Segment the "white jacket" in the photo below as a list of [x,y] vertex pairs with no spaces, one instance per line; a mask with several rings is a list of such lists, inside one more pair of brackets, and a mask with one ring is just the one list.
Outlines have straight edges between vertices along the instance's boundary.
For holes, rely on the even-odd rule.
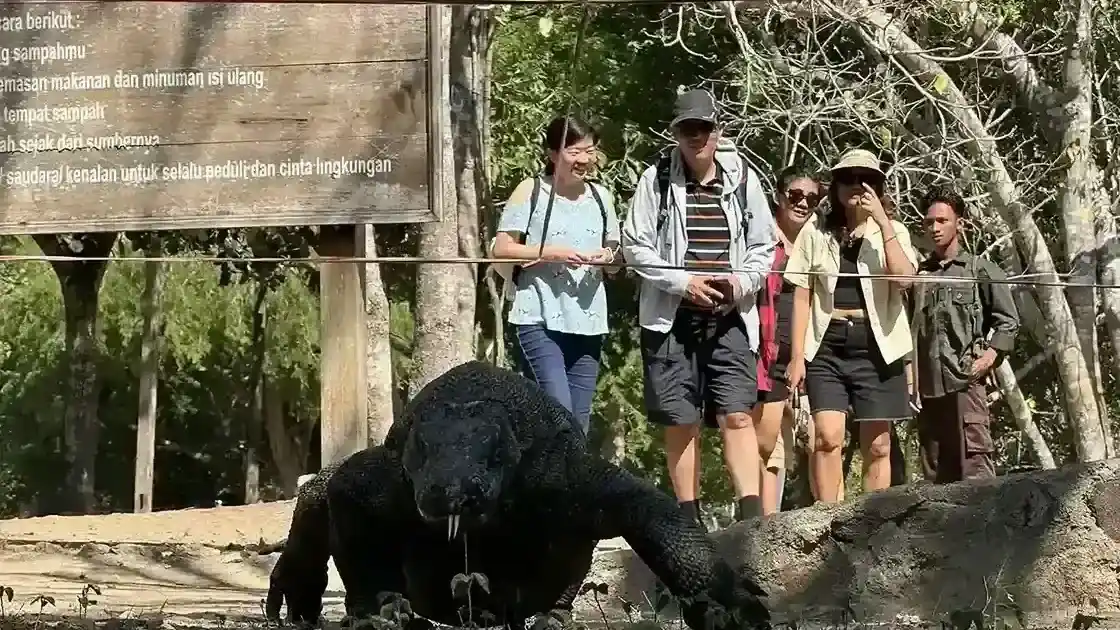
[[[759,320],[756,295],[772,267],[776,247],[774,219],[758,175],[745,164],[732,143],[722,140],[715,157],[723,172],[723,206],[730,230],[730,262],[741,289],[735,300],[746,327],[750,346],[757,352],[759,344]],[[687,237],[684,210],[686,202],[685,174],[678,147],[671,151],[668,214],[660,233],[656,230],[659,204],[656,164],[649,166],[640,177],[621,231],[623,252],[627,263],[682,266],[687,246]],[[679,304],[686,292],[691,274],[684,270],[633,267],[641,279],[638,317],[640,326],[659,332],[670,331]],[[748,217],[745,231],[736,193],[742,177],[747,177],[746,198]]]

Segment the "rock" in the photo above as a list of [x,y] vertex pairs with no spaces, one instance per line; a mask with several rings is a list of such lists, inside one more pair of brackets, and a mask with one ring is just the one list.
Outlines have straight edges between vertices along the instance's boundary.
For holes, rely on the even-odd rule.
[[[743,572],[751,572],[767,590],[775,620],[831,624],[847,621],[878,623],[917,618],[929,622],[974,616],[999,617],[1019,627],[1068,626],[1078,613],[1115,618],[1120,606],[1120,458],[1052,470],[1010,475],[990,480],[942,485],[921,484],[896,487],[833,506],[818,505],[736,525],[711,534],[722,554]],[[643,593],[652,600],[654,579],[641,562],[626,549],[597,556],[591,579],[611,583],[611,614],[621,614],[618,595],[648,610]]]

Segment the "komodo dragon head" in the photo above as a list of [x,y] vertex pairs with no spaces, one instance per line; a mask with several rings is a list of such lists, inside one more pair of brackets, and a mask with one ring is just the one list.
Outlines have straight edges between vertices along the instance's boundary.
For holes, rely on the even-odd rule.
[[511,480],[518,463],[518,453],[511,425],[513,419],[503,404],[496,400],[434,400],[417,410],[417,417],[405,442],[402,457],[404,471],[411,483],[417,510],[427,523],[446,523],[449,539],[456,537],[460,529],[467,531],[475,526],[484,524],[495,516],[503,490]]

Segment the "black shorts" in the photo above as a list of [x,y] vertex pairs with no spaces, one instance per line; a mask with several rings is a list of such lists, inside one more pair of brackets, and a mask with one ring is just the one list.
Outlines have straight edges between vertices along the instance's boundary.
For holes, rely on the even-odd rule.
[[758,403],[764,403],[784,401],[789,398],[790,391],[785,379],[785,375],[790,359],[790,345],[788,339],[780,339],[777,354],[775,361],[769,368],[770,390],[759,390]]
[[826,331],[816,355],[806,366],[805,386],[811,411],[853,411],[853,420],[897,420],[912,417],[904,361],[900,359],[889,365],[884,363],[867,319],[850,321],[832,321]]
[[641,350],[643,362],[644,397],[650,422],[662,425],[690,425],[699,423],[703,419],[708,426],[716,427],[717,416],[735,413],[750,413],[757,400],[757,356],[750,346],[743,321],[737,309],[723,315],[706,314],[683,307],[678,310],[671,331],[663,333],[641,328]]

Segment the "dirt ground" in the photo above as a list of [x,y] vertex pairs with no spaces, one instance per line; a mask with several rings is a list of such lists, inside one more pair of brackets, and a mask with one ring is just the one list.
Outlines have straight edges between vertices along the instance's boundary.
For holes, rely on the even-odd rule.
[[[44,613],[81,615],[79,597],[87,584],[97,585],[102,594],[89,593],[88,597],[97,603],[87,607],[86,616],[96,618],[122,618],[170,615],[214,619],[261,615],[261,599],[265,596],[269,572],[277,554],[262,556],[245,547],[277,542],[286,536],[293,502],[285,501],[254,505],[136,514],[31,518],[0,521],[0,587],[9,587],[15,592],[12,603],[5,602],[6,613],[39,613],[39,595],[53,597],[56,605],[43,608]],[[328,610],[341,601],[336,595],[328,598]]]
[[[255,551],[259,544],[275,544],[286,536],[294,501],[282,501],[252,505],[134,514],[31,518],[0,521],[0,594],[9,586],[14,593],[13,602],[4,599],[0,630],[18,630],[41,615],[51,615],[98,620],[97,626],[119,628],[121,620],[147,620],[142,627],[170,629],[263,626],[263,600],[267,591],[268,575],[279,554],[260,555]],[[343,588],[332,563],[324,611],[326,618],[337,620],[343,615]],[[612,555],[624,552],[624,543],[616,540],[601,543],[597,566],[612,565]],[[80,601],[84,587],[95,584],[101,593],[86,593],[95,603],[83,608]],[[55,603],[41,608],[42,596],[52,598]],[[583,603],[587,613],[597,615],[591,602]],[[38,623],[35,628],[51,627],[49,623]]]

